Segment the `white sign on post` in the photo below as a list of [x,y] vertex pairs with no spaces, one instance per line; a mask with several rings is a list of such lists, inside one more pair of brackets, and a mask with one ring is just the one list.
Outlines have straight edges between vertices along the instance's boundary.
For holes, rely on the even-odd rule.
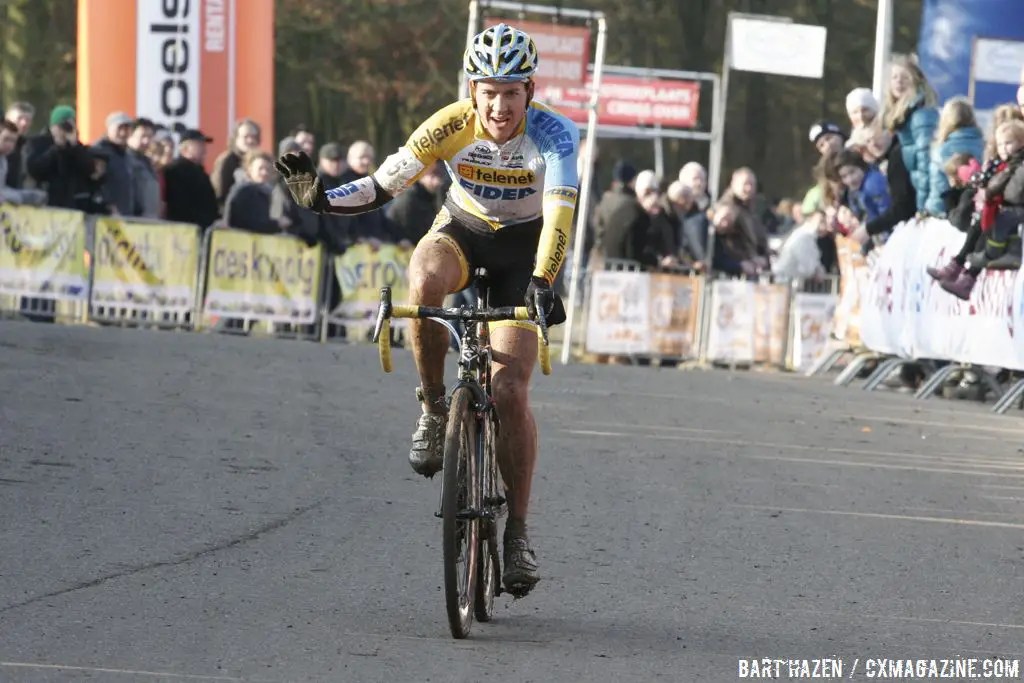
[[731,19],[730,66],[735,70],[810,78],[823,78],[827,28],[820,26],[756,19],[736,16]]

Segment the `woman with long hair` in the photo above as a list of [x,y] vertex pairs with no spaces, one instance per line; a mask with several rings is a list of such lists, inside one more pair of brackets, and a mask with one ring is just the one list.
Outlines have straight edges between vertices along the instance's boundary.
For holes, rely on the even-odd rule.
[[883,105],[882,120],[885,129],[894,134],[899,142],[903,162],[910,176],[915,193],[915,204],[917,212],[922,212],[929,197],[931,180],[930,172],[931,146],[939,120],[936,92],[928,82],[915,57],[904,55],[894,55],[890,67],[890,78]]
[[973,107],[967,99],[962,97],[953,97],[943,107],[931,152],[929,193],[924,208],[930,215],[941,216],[946,215],[946,204],[942,196],[951,189],[945,167],[955,154],[964,154],[980,160],[984,153],[985,141],[983,133],[977,124]]

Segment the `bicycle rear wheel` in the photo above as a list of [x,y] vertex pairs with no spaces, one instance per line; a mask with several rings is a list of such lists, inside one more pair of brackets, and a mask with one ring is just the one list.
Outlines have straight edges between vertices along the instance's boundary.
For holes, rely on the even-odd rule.
[[480,511],[482,495],[478,485],[475,451],[478,446],[478,424],[472,407],[473,395],[469,387],[459,387],[454,391],[450,405],[445,442],[441,500],[445,599],[450,630],[453,637],[460,639],[468,637],[472,626],[479,547],[480,519],[466,514]]

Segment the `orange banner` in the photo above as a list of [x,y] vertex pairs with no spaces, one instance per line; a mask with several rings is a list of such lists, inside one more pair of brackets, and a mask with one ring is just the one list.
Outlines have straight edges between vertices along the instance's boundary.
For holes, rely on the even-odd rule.
[[273,131],[274,0],[78,0],[78,36],[77,107],[79,134],[84,143],[93,143],[106,134],[105,119],[112,112],[121,111],[171,127],[176,124],[199,129],[214,139],[207,152],[207,169],[226,147],[234,120],[250,117],[268,131]]
[[836,235],[837,259],[840,272],[840,288],[839,301],[836,307],[833,323],[833,332],[836,337],[855,347],[862,346],[860,331],[861,303],[870,283],[870,269],[858,243],[846,237]]
[[754,362],[782,366],[785,362],[789,325],[789,305],[790,293],[789,286],[780,284],[757,284],[754,288]]

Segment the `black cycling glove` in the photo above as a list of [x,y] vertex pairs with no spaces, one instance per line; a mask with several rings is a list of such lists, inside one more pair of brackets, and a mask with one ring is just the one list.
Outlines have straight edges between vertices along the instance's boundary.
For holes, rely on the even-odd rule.
[[554,309],[555,305],[555,300],[554,293],[551,286],[543,277],[532,276],[525,295],[526,302],[531,318],[536,319],[537,315],[536,305],[538,298],[543,308],[545,318],[549,317]]
[[329,208],[329,204],[324,187],[312,160],[304,151],[284,154],[274,163],[275,167],[284,179],[287,186],[296,204],[319,213],[323,213]]

